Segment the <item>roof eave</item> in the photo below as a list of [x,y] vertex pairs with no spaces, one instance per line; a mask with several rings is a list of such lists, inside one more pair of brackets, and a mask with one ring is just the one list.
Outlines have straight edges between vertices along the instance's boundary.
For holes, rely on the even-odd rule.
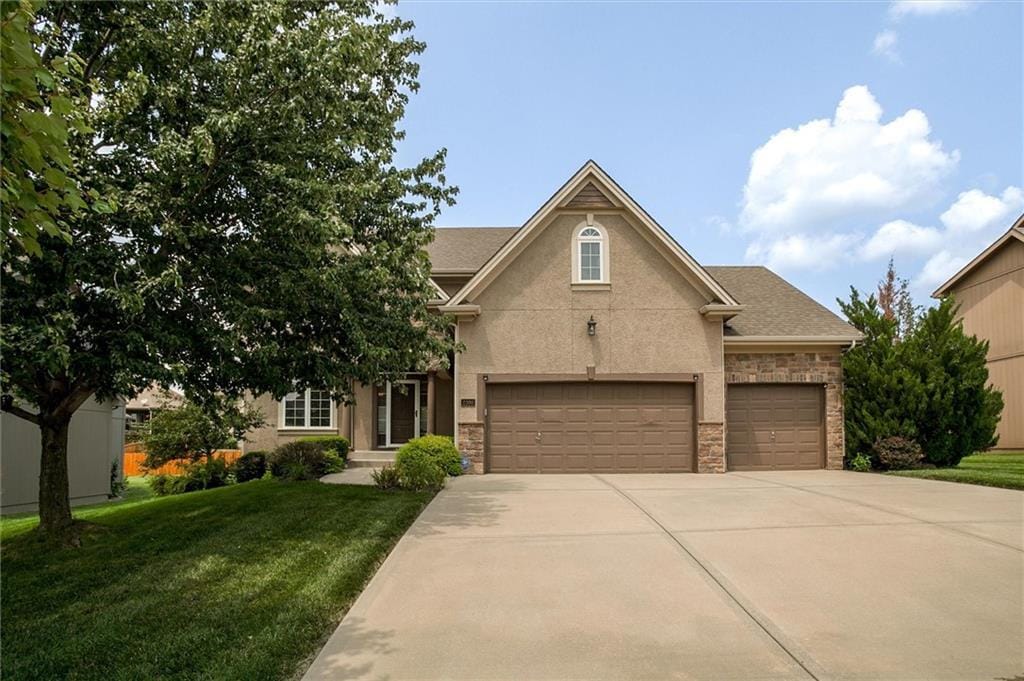
[[699,313],[708,319],[720,319],[724,321],[731,319],[744,310],[746,306],[739,304],[731,305],[716,303],[709,303],[699,308]]
[[723,336],[723,343],[731,345],[754,344],[818,345],[850,345],[862,339],[863,335],[859,333],[855,335],[829,336],[769,336],[765,335],[757,336]]
[[994,242],[964,266],[931,294],[933,298],[940,298],[948,294],[953,286],[966,276],[1012,238],[1024,242],[1024,214],[1022,214],[1006,232]]

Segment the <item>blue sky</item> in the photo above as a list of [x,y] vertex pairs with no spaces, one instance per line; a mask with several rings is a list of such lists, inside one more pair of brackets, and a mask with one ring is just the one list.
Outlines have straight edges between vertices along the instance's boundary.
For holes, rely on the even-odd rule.
[[688,250],[704,264],[767,264],[829,307],[853,285],[873,289],[891,254],[919,301],[1004,230],[1024,209],[1022,154],[1024,132],[1021,3],[981,3],[633,3],[419,2],[402,0],[397,14],[415,22],[414,36],[428,44],[421,58],[421,88],[408,107],[399,161],[407,164],[439,147],[448,147],[448,179],[461,188],[457,205],[444,211],[439,226],[519,225],[589,157],[597,161]]

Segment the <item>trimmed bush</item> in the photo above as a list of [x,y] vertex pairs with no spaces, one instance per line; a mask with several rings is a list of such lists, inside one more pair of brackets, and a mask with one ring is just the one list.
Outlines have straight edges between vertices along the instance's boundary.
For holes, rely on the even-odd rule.
[[270,456],[270,470],[273,477],[286,480],[315,480],[327,474],[343,470],[346,462],[332,448],[325,448],[321,442],[299,440],[279,446]]
[[391,466],[386,466],[372,471],[371,475],[374,483],[377,488],[383,490],[390,490],[399,488],[401,485],[401,480],[396,468]]
[[415,491],[428,490],[440,490],[444,485],[447,477],[445,471],[434,456],[424,449],[415,447],[411,448],[402,447],[397,453],[395,468],[402,488]]
[[861,472],[866,472],[871,470],[872,466],[870,457],[863,454],[858,454],[848,460],[848,465],[850,470]]
[[149,481],[150,486],[154,493],[159,496],[173,495],[226,486],[231,483],[229,467],[223,460],[215,458],[209,461],[196,462],[188,465],[181,475],[160,475],[152,476]]
[[446,474],[453,476],[461,475],[463,471],[460,454],[453,441],[450,437],[435,435],[427,435],[410,440],[399,449],[399,453],[415,450],[421,451],[433,459]]
[[304,442],[311,442],[319,444],[326,450],[332,450],[340,458],[347,461],[347,457],[350,450],[350,443],[345,437],[332,435],[327,435],[323,436],[308,436],[300,438],[299,441]]
[[924,457],[921,447],[914,440],[897,436],[876,440],[873,450],[880,467],[887,470],[900,470],[918,468]]
[[245,454],[238,458],[231,467],[231,472],[234,474],[236,482],[240,483],[260,479],[265,475],[267,468],[267,452],[261,451],[253,451]]

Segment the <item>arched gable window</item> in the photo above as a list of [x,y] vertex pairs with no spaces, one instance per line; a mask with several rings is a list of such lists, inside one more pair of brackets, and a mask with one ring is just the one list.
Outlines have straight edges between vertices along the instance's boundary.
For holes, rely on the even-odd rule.
[[608,247],[606,235],[601,227],[595,224],[587,224],[576,230],[574,248],[573,277],[574,283],[608,283]]

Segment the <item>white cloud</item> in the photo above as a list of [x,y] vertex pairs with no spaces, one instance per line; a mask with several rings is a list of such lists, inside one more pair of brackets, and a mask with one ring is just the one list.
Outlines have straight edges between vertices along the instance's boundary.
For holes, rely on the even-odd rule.
[[898,36],[897,32],[888,29],[880,32],[875,36],[872,49],[872,53],[876,55],[883,56],[896,63],[901,62],[901,57],[897,48],[898,40]]
[[931,257],[925,264],[918,276],[914,278],[914,284],[918,287],[931,290],[947,280],[964,266],[971,258],[967,256],[952,253],[948,250],[942,250]]
[[733,233],[733,226],[731,222],[725,218],[719,215],[712,215],[704,220],[706,226],[713,228],[721,235],[727,235]]
[[752,154],[739,223],[746,230],[767,238],[841,228],[836,222],[848,222],[886,215],[926,203],[937,195],[942,181],[959,163],[959,151],[946,152],[939,141],[930,139],[931,129],[925,114],[914,108],[885,124],[881,122],[882,108],[866,86],[860,85],[846,89],[832,119],[819,119],[779,131]]
[[1006,229],[1011,221],[1024,210],[1024,192],[1019,187],[1011,186],[1005,189],[1001,196],[990,196],[977,188],[961,193],[951,207],[939,216],[942,222],[950,232],[967,233],[975,233],[996,226]]
[[935,251],[942,243],[942,235],[935,227],[920,226],[905,220],[895,220],[883,224],[869,240],[860,249],[862,257],[871,260],[886,258],[899,254],[911,254],[924,255]]
[[973,9],[977,3],[966,0],[895,0],[890,4],[889,11],[890,17],[896,20],[908,15],[922,16],[932,16],[946,14],[964,13]]
[[778,239],[763,241],[756,241],[748,246],[745,256],[747,261],[766,265],[772,269],[781,271],[799,269],[820,270],[831,269],[847,258],[850,251],[861,238],[860,234],[836,234],[820,236],[801,234],[795,234]]

